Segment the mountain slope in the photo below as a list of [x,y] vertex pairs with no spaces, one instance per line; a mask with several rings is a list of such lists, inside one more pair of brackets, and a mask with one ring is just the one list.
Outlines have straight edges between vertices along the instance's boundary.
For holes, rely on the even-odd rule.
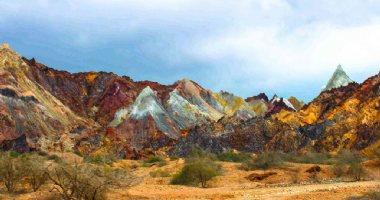
[[368,79],[361,84],[351,82],[347,85],[329,90],[323,92],[310,103],[297,113],[290,113],[286,111],[282,111],[272,117],[290,125],[294,127],[300,127],[300,131],[304,134],[313,135],[314,140],[313,148],[317,150],[334,151],[338,151],[342,148],[363,150],[373,148],[380,145],[379,141],[380,137],[380,133],[379,129],[380,119],[379,111],[380,93],[379,89],[380,83],[380,73]]
[[0,51],[0,139],[3,149],[13,149],[22,152],[37,149],[48,149],[55,148],[58,143],[61,150],[72,148],[75,142],[75,134],[80,133],[86,135],[89,129],[96,127],[96,123],[90,120],[78,116],[50,93],[42,88],[39,84],[28,78],[28,76],[32,70],[26,62],[16,53],[6,45],[1,45]]

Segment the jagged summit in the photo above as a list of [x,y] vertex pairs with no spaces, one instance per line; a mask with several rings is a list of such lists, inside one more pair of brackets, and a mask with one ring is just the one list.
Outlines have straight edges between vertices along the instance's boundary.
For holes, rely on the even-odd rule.
[[322,90],[322,91],[326,91],[343,86],[345,86],[354,81],[350,79],[348,75],[346,74],[341,65],[338,65],[333,75],[332,76],[329,80],[327,84]]
[[296,110],[293,105],[293,104],[289,102],[286,98],[279,97],[275,94],[271,100],[270,102],[273,104],[279,103],[282,102],[288,107],[293,110],[296,111]]
[[137,119],[144,117],[149,114],[155,117],[156,115],[160,114],[165,113],[164,109],[160,103],[158,102],[157,97],[154,91],[148,86],[142,90],[136,99],[134,104],[132,107],[131,116]]

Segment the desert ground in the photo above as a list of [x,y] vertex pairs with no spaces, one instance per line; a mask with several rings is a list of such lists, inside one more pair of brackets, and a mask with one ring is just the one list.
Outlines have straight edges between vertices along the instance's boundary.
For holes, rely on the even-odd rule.
[[[112,167],[127,169],[131,171],[137,178],[133,186],[116,188],[111,189],[107,194],[107,199],[210,199],[214,200],[225,199],[281,199],[285,200],[296,199],[316,199],[344,199],[354,196],[359,196],[369,191],[375,191],[380,189],[380,169],[373,166],[372,162],[368,161],[364,164],[368,172],[367,178],[363,181],[359,181],[355,182],[348,179],[339,179],[335,178],[331,171],[331,166],[327,165],[318,165],[322,169],[314,175],[306,171],[317,165],[313,164],[308,164],[288,163],[283,167],[267,170],[260,170],[246,171],[238,169],[240,163],[224,162],[217,162],[222,165],[223,175],[217,177],[211,180],[206,188],[172,185],[170,184],[171,176],[180,170],[184,163],[183,159],[172,161],[166,160],[167,165],[161,166],[155,163],[151,166],[143,166],[142,161],[120,160],[112,164]],[[59,199],[58,194],[51,190],[49,185],[45,185],[41,190],[33,193],[20,191],[19,193],[11,195],[2,192],[0,199]],[[263,174],[269,174],[271,175],[261,180],[250,180],[246,177],[254,173],[258,177]],[[78,157],[71,155],[65,157],[70,163]],[[6,190],[1,187],[1,191]],[[155,174],[164,174],[162,175],[153,175]]]

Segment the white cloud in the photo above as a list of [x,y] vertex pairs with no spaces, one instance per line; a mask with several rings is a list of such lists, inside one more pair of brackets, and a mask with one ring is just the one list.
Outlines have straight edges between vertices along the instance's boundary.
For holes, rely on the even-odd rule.
[[191,67],[201,70],[208,65],[206,87],[217,88],[229,88],[248,95],[253,88],[258,88],[262,91],[281,89],[289,82],[299,82],[301,87],[311,79],[321,82],[328,78],[336,65],[341,64],[348,72],[369,75],[375,73],[380,62],[380,40],[376,38],[380,33],[380,3],[368,0],[350,0],[344,1],[322,0],[318,1],[288,0],[207,0],[143,0],[139,1],[129,0],[70,0],[65,1],[35,0],[24,1],[20,0],[0,1],[0,32],[19,24],[36,25],[52,32],[52,37],[58,32],[63,41],[71,41],[76,48],[96,48],[111,42],[131,44],[146,56],[161,60],[167,64],[160,66],[162,71],[183,68],[182,63],[202,63],[203,65]]
[[324,23],[300,26],[293,30],[283,33],[283,29],[276,27],[264,27],[246,28],[239,30],[232,30],[217,36],[211,36],[208,38],[204,38],[192,46],[189,51],[192,55],[206,60],[219,61],[224,59],[235,60],[240,66],[233,65],[229,66],[236,69],[236,73],[241,74],[252,73],[250,74],[261,73],[267,76],[277,76],[282,79],[300,79],[323,75],[332,71],[334,67],[340,63],[349,71],[353,73],[375,68],[380,62],[380,57],[377,52],[380,52],[380,42],[377,38],[380,33],[380,21],[376,20],[366,25],[344,27],[332,24]]

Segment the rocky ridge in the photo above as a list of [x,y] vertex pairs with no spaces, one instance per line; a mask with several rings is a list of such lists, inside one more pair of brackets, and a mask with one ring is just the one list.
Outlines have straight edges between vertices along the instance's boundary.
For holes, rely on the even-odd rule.
[[[165,85],[149,81],[134,81],[129,77],[103,72],[70,73],[53,69],[39,63],[34,59],[23,58],[4,44],[0,49],[0,148],[7,150],[11,149],[22,152],[36,150],[62,151],[75,149],[84,154],[105,151],[113,153],[124,158],[138,158],[144,155],[158,151],[186,154],[189,144],[198,146],[213,152],[218,152],[230,149],[249,152],[258,152],[268,150],[295,151],[307,149],[334,151],[343,148],[364,149],[378,143],[379,134],[376,130],[379,125],[378,114],[378,75],[370,78],[362,84],[352,83],[342,83],[340,87],[325,91],[307,105],[293,97],[287,99],[275,96],[270,101],[264,93],[245,99],[223,91],[215,93],[188,79],[179,80],[171,85]],[[340,67],[335,74],[342,75]]]

